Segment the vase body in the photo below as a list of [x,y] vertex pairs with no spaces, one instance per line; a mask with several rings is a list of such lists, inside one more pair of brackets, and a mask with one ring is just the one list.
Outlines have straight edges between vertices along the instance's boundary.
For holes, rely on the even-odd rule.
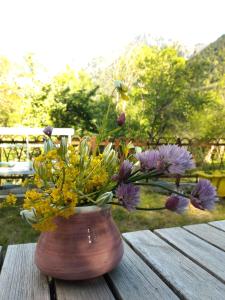
[[36,247],[35,256],[35,262],[40,271],[49,276],[56,278],[67,280],[81,280],[94,278],[108,272],[118,265],[123,255],[123,245],[120,233],[111,215],[111,210],[109,204],[103,208],[95,207],[97,206],[89,207],[77,208],[75,214],[67,219],[58,216],[55,220],[57,228],[54,232],[43,232],[40,236]]

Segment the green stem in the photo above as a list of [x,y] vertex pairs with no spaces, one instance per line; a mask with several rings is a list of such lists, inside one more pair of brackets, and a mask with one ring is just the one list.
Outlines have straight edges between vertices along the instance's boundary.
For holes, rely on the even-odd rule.
[[62,170],[62,174],[63,174],[62,178],[61,191],[62,191],[65,180],[65,169],[63,166]]
[[154,170],[146,174],[143,174],[132,177],[132,176],[127,180],[128,184],[130,182],[140,181],[138,180],[148,179],[154,176],[162,175],[160,174],[162,173],[156,170]]
[[[166,209],[165,207],[151,208],[139,207],[135,207],[136,210],[152,211],[162,210]],[[109,202],[108,204],[119,206],[123,207],[123,208],[125,207],[121,204],[116,202]]]
[[139,185],[143,186],[144,185],[149,186],[153,186],[161,188],[175,194],[179,195],[183,197],[189,198],[189,195],[173,190],[167,187],[156,183],[150,182],[146,183],[134,183],[135,185]]
[[96,204],[96,203],[93,199],[86,195],[82,192],[78,190],[77,189],[78,194],[79,194],[84,198],[91,202]]

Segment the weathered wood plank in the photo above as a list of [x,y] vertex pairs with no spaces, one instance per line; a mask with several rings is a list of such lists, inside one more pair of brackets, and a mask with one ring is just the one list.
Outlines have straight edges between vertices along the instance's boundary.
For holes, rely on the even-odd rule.
[[0,245],[0,272],[1,270],[3,260],[2,253],[2,247]]
[[184,226],[185,229],[203,239],[215,246],[225,251],[225,232],[222,231],[218,229],[207,224],[197,224],[199,225],[194,225]]
[[151,270],[137,254],[124,242],[125,252],[122,261],[119,266],[107,275],[111,286],[119,299],[128,300],[134,300],[141,299],[139,300],[160,299],[166,300],[179,299],[172,291],[158,276],[155,272]]
[[153,231],[156,233],[189,257],[222,281],[225,282],[225,264],[220,262],[225,261],[225,252],[213,246],[207,242],[202,240],[199,238],[188,232],[182,228],[176,227],[177,228],[160,229]]
[[140,231],[122,234],[124,237],[140,256],[159,274],[163,277],[170,287],[174,290],[183,298],[192,300],[209,299],[225,299],[225,285],[218,280],[213,276],[171,246],[153,233],[147,230],[143,231]]
[[100,276],[100,278],[85,281],[73,282],[64,281],[56,280],[55,284],[56,288],[56,292],[57,300],[74,300],[72,299],[81,300],[113,300],[115,299],[113,295],[104,278]]
[[9,246],[7,250],[2,269],[0,276],[0,300],[50,300],[50,294],[47,279],[44,275],[41,274],[34,264],[34,256],[35,244],[26,244],[22,245],[17,245]]
[[217,228],[225,231],[225,220],[220,220],[222,221],[217,221],[209,222],[210,225],[216,227]]

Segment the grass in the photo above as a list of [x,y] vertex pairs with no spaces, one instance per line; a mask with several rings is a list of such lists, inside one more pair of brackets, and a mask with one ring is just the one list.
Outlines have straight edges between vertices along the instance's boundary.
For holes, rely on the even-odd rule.
[[[143,212],[138,211],[130,213],[121,208],[113,208],[113,214],[114,218],[121,232],[125,232],[132,231],[148,229],[153,230],[158,228],[162,228],[180,226],[191,224],[203,223],[208,222],[215,220],[220,220],[225,219],[225,200],[221,199],[216,205],[216,209],[211,212],[198,210],[191,206],[189,210],[184,214],[180,215],[167,210]],[[161,194],[153,193],[149,194],[144,188],[142,191],[142,198],[141,205],[147,207],[160,207],[164,205],[167,196],[159,195]]]
[[[208,221],[225,219],[225,200],[220,200],[213,212],[208,212],[202,211],[192,208],[186,213],[182,215],[179,215],[166,210],[153,212],[139,211],[130,213],[119,207],[113,207],[113,216],[121,232],[135,231],[137,230],[152,229],[179,226],[190,224],[209,222]],[[12,244],[34,242],[37,240],[39,233],[35,231],[19,216],[18,211],[14,208],[5,208],[0,210],[0,244],[5,248],[7,245]],[[156,193],[148,193],[146,189],[142,189],[142,198],[141,205],[147,207],[159,207],[163,205],[167,196],[163,196]]]

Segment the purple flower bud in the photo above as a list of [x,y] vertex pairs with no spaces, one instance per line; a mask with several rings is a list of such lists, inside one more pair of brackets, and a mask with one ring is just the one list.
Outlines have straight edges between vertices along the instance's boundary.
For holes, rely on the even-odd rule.
[[119,172],[119,173],[112,176],[112,180],[117,181],[120,183],[127,180],[131,174],[133,165],[129,160],[124,160],[122,164],[121,165]]
[[216,200],[217,202],[216,188],[213,186],[212,185],[209,180],[203,179],[201,179],[197,184],[191,193],[191,202],[193,206],[199,209],[204,210],[212,210],[214,207]]
[[148,171],[154,169],[156,169],[158,165],[159,159],[159,155],[158,151],[154,150],[149,150],[136,154],[136,158],[140,161],[141,169],[143,171]]
[[48,127],[45,127],[43,131],[44,133],[45,134],[50,137],[51,137],[53,129],[54,128],[50,126],[46,126]]
[[119,185],[116,191],[116,196],[118,199],[126,209],[130,211],[135,209],[140,200],[140,188],[131,184],[132,183],[126,184],[123,183]]
[[123,126],[125,123],[126,117],[124,112],[122,112],[117,119],[117,123],[119,126]]
[[169,210],[173,211],[177,213],[183,213],[187,208],[189,204],[189,199],[186,198],[178,195],[171,195],[167,200],[165,204],[165,207]]

